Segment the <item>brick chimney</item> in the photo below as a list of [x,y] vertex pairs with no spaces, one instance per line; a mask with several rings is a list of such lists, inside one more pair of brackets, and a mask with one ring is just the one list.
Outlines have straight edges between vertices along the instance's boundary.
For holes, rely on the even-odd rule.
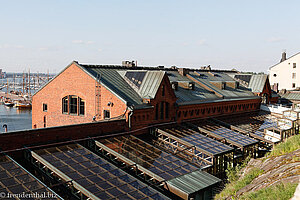
[[185,68],[179,68],[177,69],[180,75],[185,76],[187,75],[185,74],[189,74],[189,70]]
[[285,51],[282,53],[282,57],[280,62],[282,62],[286,60],[286,52]]

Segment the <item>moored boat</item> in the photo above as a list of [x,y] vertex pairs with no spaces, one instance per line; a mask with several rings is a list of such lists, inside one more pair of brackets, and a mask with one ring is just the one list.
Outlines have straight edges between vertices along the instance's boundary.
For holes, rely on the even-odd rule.
[[10,101],[4,101],[4,105],[8,107],[13,107],[14,105],[14,103]]
[[17,102],[15,106],[20,109],[22,109],[31,108],[32,106],[30,102],[18,101],[20,102]]

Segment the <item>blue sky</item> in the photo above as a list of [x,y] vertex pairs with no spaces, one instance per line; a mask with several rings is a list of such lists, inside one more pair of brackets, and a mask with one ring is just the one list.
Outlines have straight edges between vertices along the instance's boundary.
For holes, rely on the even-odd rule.
[[268,68],[279,61],[282,51],[286,49],[288,57],[300,51],[300,28],[299,24],[300,14],[300,2],[276,0],[253,1],[213,0],[209,1],[157,0],[142,1],[126,0],[89,1],[69,0],[4,1],[0,0],[1,5],[0,10],[0,68],[10,72],[14,71],[21,72],[29,67],[32,72],[46,72],[48,68],[51,73],[58,73],[72,61],[77,60],[81,63],[104,64],[121,64],[121,60],[137,60],[139,65],[148,66],[155,66],[159,65],[197,68],[206,65],[210,65],[215,69],[230,69],[234,68],[244,71],[266,72]]

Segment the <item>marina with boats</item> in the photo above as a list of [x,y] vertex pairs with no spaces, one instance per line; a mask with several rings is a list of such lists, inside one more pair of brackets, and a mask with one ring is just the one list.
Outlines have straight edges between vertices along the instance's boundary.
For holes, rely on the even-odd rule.
[[7,77],[0,79],[0,103],[7,107],[15,107],[19,109],[31,109],[32,105],[32,101],[31,96],[37,91],[46,83],[53,78],[53,75],[36,73],[32,73],[31,74],[29,70],[28,73],[21,73],[23,74],[13,73],[7,74]]

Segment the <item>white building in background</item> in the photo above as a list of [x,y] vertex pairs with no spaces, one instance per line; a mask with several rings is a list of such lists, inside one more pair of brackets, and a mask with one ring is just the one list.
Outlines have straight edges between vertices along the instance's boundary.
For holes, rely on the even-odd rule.
[[279,91],[283,89],[290,90],[294,90],[299,87],[300,87],[300,53],[298,53],[288,58],[286,58],[286,52],[282,52],[282,57],[279,63],[269,68],[269,76],[270,84],[273,90],[275,91]]

